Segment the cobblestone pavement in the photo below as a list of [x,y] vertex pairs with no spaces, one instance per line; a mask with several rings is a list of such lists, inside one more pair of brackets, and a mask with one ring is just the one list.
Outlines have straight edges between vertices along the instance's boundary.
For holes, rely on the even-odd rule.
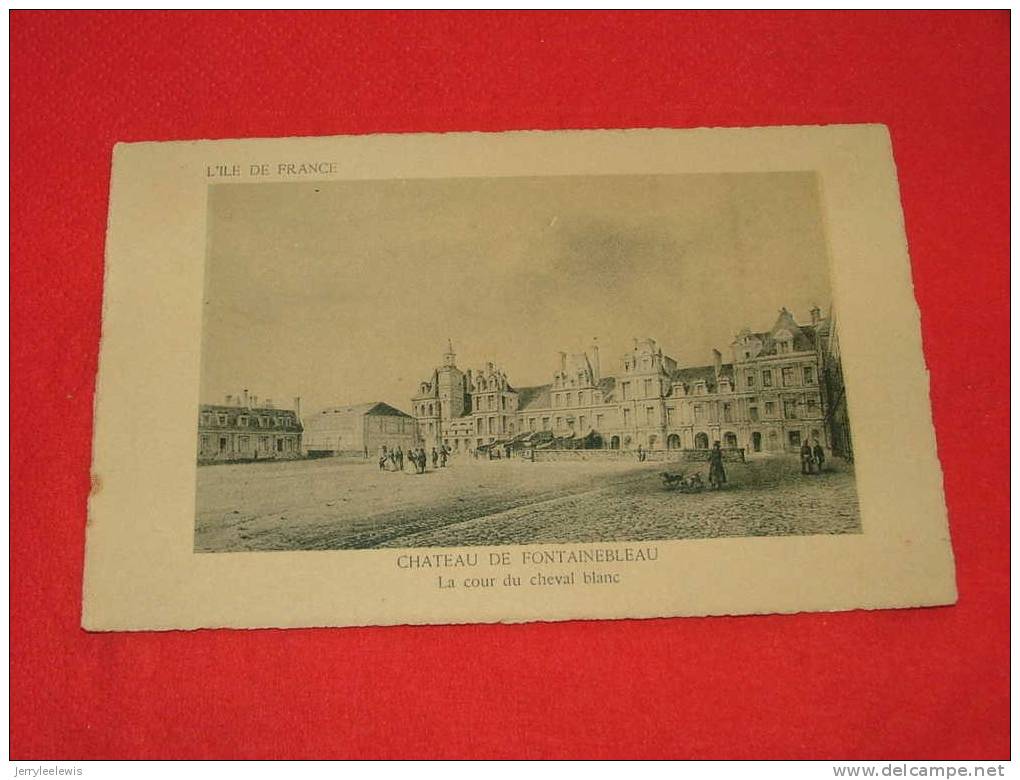
[[[421,475],[380,471],[374,464],[334,459],[199,467],[195,549],[201,551],[332,549],[660,540],[664,539],[852,533],[861,531],[852,466],[834,459],[822,475],[802,476],[797,459],[780,457],[726,465],[729,481],[724,490],[687,494],[665,489],[660,476],[667,463],[533,463],[517,460],[494,462],[453,459],[449,467]],[[704,464],[668,464],[668,470],[705,470]]]

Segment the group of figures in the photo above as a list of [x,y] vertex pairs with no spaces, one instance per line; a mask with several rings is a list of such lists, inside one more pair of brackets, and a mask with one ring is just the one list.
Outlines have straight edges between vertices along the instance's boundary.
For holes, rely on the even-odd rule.
[[[424,448],[420,447],[409,449],[406,453],[399,447],[388,450],[385,446],[380,448],[378,464],[381,471],[404,472],[406,468],[409,472],[413,469],[414,473],[421,474],[427,470],[429,455]],[[433,469],[446,467],[451,452],[445,445],[439,448],[433,447],[431,451],[431,461]]]
[[825,461],[825,454],[824,449],[816,439],[813,448],[808,441],[802,445],[800,453],[802,474],[813,474],[822,473]]

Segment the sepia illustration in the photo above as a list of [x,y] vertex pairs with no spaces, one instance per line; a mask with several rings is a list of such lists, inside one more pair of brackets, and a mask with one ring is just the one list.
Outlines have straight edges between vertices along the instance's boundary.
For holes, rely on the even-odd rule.
[[817,176],[809,172],[527,177],[221,184],[210,185],[200,397],[197,420],[195,552],[219,552],[515,545],[861,533],[852,443]]

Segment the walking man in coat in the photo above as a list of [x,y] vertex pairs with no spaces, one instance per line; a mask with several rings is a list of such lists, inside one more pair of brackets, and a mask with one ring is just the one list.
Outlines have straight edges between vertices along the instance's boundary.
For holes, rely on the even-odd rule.
[[818,440],[816,438],[813,453],[815,465],[818,473],[822,473],[825,460],[825,454],[824,449]]
[[727,481],[725,471],[723,464],[723,455],[719,441],[715,441],[714,446],[709,457],[709,484],[716,490],[721,489],[723,484]]
[[813,460],[814,458],[811,446],[809,442],[805,441],[801,447],[800,454],[802,470],[802,474],[811,474],[813,470]]

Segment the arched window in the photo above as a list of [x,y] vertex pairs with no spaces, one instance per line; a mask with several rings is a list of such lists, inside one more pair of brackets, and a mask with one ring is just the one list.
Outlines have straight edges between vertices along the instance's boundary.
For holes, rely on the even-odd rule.
[[732,432],[726,432],[724,436],[724,446],[728,448],[735,448],[738,446],[736,433]]
[[703,432],[699,432],[695,437],[695,449],[708,449],[709,443],[707,434]]

